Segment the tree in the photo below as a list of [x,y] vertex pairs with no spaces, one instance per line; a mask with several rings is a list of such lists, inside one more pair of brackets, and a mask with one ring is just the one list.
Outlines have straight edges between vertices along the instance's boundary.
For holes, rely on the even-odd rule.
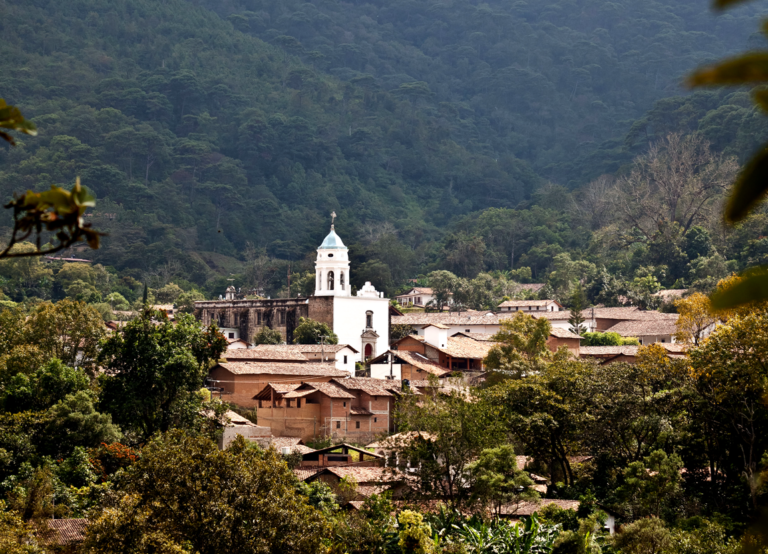
[[682,492],[680,471],[683,467],[682,460],[676,454],[668,455],[663,450],[656,450],[642,460],[630,464],[623,472],[624,483],[616,490],[617,494],[624,502],[628,508],[630,520],[648,516],[661,517],[666,514],[667,510],[673,509],[680,500]]
[[407,336],[413,335],[413,326],[406,324],[392,324],[390,327],[390,344],[391,344]]
[[338,344],[338,338],[327,324],[313,320],[309,318],[300,317],[298,326],[294,329],[293,338],[294,344],[320,344],[324,342],[326,344]]
[[97,412],[93,403],[93,394],[85,391],[79,391],[74,394],[70,394],[49,409],[50,421],[45,429],[45,442],[40,449],[45,453],[60,458],[69,456],[76,447],[96,447],[102,443],[110,443],[119,440],[122,436],[118,427],[112,423],[111,415]]
[[639,345],[638,339],[630,337],[625,338],[617,333],[608,331],[610,332],[588,332],[583,334],[581,345],[584,346],[610,346],[633,345]]
[[553,356],[546,343],[550,336],[551,326],[548,320],[544,318],[538,319],[518,311],[512,318],[500,321],[500,331],[493,336],[492,340],[497,343],[488,353],[483,362],[485,367],[502,375],[518,377],[531,374],[541,369],[545,363]]
[[613,539],[613,546],[622,554],[665,554],[673,550],[674,544],[671,533],[657,516],[641,519],[629,525],[623,526]]
[[161,288],[154,291],[156,301],[162,304],[172,304],[185,292],[179,286],[173,283],[169,283]]
[[765,363],[768,358],[768,311],[763,309],[743,316],[735,316],[714,331],[700,347],[691,349],[689,354],[693,379],[692,385],[697,393],[690,407],[691,419],[703,427],[705,451],[712,481],[723,476],[736,480],[743,478],[748,486],[752,506],[756,507],[760,488],[759,467],[762,453],[768,450],[768,441],[761,429],[768,425],[768,410],[765,403],[767,373]]
[[270,345],[276,345],[284,342],[282,334],[277,330],[270,329],[269,327],[264,326],[253,336],[252,343],[254,345],[259,345],[263,344]]
[[429,285],[433,292],[434,306],[439,313],[450,303],[452,294],[457,278],[453,273],[443,270],[431,272],[428,276]]
[[575,289],[572,295],[569,322],[571,332],[581,336],[588,330],[583,324],[585,320],[582,314],[583,308],[583,290],[580,284]]
[[493,447],[503,440],[504,428],[499,416],[499,405],[476,396],[468,390],[463,393],[455,392],[449,395],[437,394],[426,398],[421,395],[407,395],[397,404],[396,413],[399,428],[404,434],[404,439],[396,441],[395,447],[399,459],[409,461],[420,484],[421,491],[428,497],[443,497],[453,506],[460,506],[469,500],[472,490],[471,476],[467,470],[469,463],[486,449]]
[[707,333],[712,331],[713,327],[718,323],[719,319],[714,313],[709,297],[701,293],[694,293],[686,298],[682,298],[673,302],[679,314],[676,324],[677,330],[675,338],[678,342],[691,343],[698,346]]
[[502,407],[501,415],[509,432],[522,444],[527,454],[544,463],[549,470],[552,482],[562,481],[567,486],[573,484],[575,479],[569,458],[580,451],[579,438],[585,427],[585,419],[589,417],[587,406],[590,397],[589,380],[592,364],[557,356],[552,363],[542,365],[538,371],[529,373],[522,378],[507,379],[485,390],[482,395],[490,404]]
[[618,181],[614,194],[616,208],[630,226],[639,230],[647,241],[651,242],[656,234],[670,230],[677,224],[684,234],[694,225],[705,220],[708,212],[722,195],[736,173],[738,166],[735,159],[725,158],[712,153],[708,143],[698,134],[684,136],[672,133],[661,141],[652,145],[647,154],[636,158],[632,171]]
[[33,527],[23,521],[23,519],[15,512],[7,510],[5,501],[0,500],[0,551],[4,554],[42,554],[46,551],[38,545]]
[[84,372],[66,366],[59,360],[54,358],[30,375],[20,373],[14,376],[0,395],[0,405],[5,411],[14,413],[29,410],[35,411],[46,410],[69,395],[90,389],[90,381]]
[[201,387],[211,361],[217,360],[226,347],[226,340],[214,324],[204,330],[192,316],[180,313],[173,323],[161,312],[146,308],[120,332],[111,335],[104,343],[99,360],[105,370],[100,379],[102,390],[99,407],[112,415],[115,422],[135,434],[137,442],[146,440],[158,431],[165,431],[174,426],[190,425],[198,415],[202,400],[197,393]]
[[196,438],[176,430],[150,441],[137,462],[128,469],[117,491],[117,502],[104,506],[102,513],[89,524],[84,552],[112,554],[163,552],[197,552],[201,554],[216,554],[224,550],[240,553],[289,552],[312,554],[321,550],[322,540],[328,536],[329,526],[321,512],[309,506],[296,489],[296,479],[274,448],[264,452],[249,445],[241,436],[225,450],[219,450],[215,443],[202,437]]
[[198,291],[194,290],[180,294],[176,300],[176,305],[179,311],[190,314],[194,312],[194,303],[197,301],[201,301],[205,300],[205,296]]
[[468,465],[467,469],[472,476],[473,484],[472,499],[485,507],[490,507],[492,511],[497,517],[501,515],[501,507],[512,505],[514,513],[514,505],[524,501],[532,501],[538,499],[538,493],[530,488],[533,482],[525,472],[518,468],[513,445],[503,445],[498,447],[483,450],[477,460]]

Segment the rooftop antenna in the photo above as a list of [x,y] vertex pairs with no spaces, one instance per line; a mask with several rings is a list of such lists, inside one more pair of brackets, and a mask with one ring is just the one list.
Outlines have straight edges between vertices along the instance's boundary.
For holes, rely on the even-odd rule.
[[337,216],[335,212],[336,211],[332,211],[331,213],[332,221],[331,229],[333,232],[334,228],[334,223],[335,219]]

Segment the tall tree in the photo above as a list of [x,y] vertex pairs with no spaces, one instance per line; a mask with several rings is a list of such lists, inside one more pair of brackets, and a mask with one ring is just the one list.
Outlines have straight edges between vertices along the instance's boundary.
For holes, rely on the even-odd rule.
[[163,552],[217,554],[223,550],[246,554],[259,554],[269,552],[291,552],[299,554],[313,554],[321,550],[322,540],[328,536],[329,526],[321,512],[309,506],[297,490],[296,479],[274,448],[264,452],[249,446],[241,436],[223,452],[209,439],[192,437],[177,430],[153,440],[144,450],[138,461],[128,469],[116,493],[116,503],[107,505],[88,527],[84,551],[92,553],[117,554]]
[[197,393],[201,388],[210,363],[218,358],[226,348],[226,340],[214,324],[204,330],[190,314],[179,314],[173,323],[161,312],[145,308],[139,316],[104,342],[100,360],[104,371],[100,380],[102,390],[100,404],[102,409],[112,415],[115,422],[134,433],[137,442],[146,440],[159,431],[165,431],[174,426],[188,426],[197,416],[203,399]]
[[568,322],[569,322],[571,332],[581,336],[587,329],[583,324],[585,320],[582,314],[584,307],[584,297],[582,285],[578,284],[575,288],[571,298],[571,304]]

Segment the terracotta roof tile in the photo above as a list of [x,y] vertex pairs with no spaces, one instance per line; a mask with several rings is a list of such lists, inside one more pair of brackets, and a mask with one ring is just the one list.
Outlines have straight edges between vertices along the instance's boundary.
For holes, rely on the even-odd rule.
[[454,358],[460,358],[481,359],[485,357],[490,349],[495,345],[495,343],[483,341],[477,341],[468,337],[462,336],[450,336],[446,348],[438,348],[433,345],[428,345]]
[[402,380],[396,380],[380,379],[360,377],[349,377],[342,379],[333,379],[333,382],[341,386],[350,390],[361,390],[373,396],[392,396],[393,391],[399,393],[402,389]]
[[451,373],[449,369],[441,366],[437,363],[423,355],[415,352],[407,351],[392,351],[396,357],[411,365],[428,373],[439,377]]
[[319,472],[323,468],[313,468],[309,469],[301,468],[293,469],[293,472],[299,480],[304,481],[312,477]]
[[319,353],[323,351],[327,353],[335,353],[345,348],[349,348],[356,352],[358,351],[349,345],[343,344],[310,345],[292,344],[290,345],[286,344],[284,345],[259,345],[251,350],[260,351],[284,352],[313,353]]
[[553,303],[559,305],[558,301],[552,300],[510,300],[501,303],[498,307],[508,307],[512,308],[517,307],[528,307],[526,306],[544,307],[549,305]]
[[340,377],[347,376],[349,372],[337,370],[333,363],[291,363],[269,362],[226,362],[217,365],[236,375],[280,375],[313,376]]
[[626,337],[639,337],[651,335],[671,335],[676,333],[676,319],[668,318],[650,318],[646,319],[623,321],[609,328],[607,332],[614,332]]
[[46,521],[46,527],[41,534],[41,542],[48,545],[56,545],[63,546],[78,543],[84,541],[86,529],[89,523],[88,519],[81,518],[79,519],[59,519]]
[[224,356],[229,361],[273,361],[308,362],[308,358],[300,351],[277,350],[268,350],[257,348],[252,349],[235,349],[227,351]]
[[325,471],[333,474],[340,478],[353,477],[359,485],[393,482],[404,480],[405,476],[398,471],[392,468],[372,467],[336,466],[325,468]]
[[284,395],[284,399],[297,398],[310,394],[315,391],[319,392],[331,398],[353,399],[356,397],[333,383],[321,383],[304,383],[296,389]]
[[551,327],[550,335],[557,338],[570,339],[581,339],[581,337],[574,333],[569,330],[556,327]]

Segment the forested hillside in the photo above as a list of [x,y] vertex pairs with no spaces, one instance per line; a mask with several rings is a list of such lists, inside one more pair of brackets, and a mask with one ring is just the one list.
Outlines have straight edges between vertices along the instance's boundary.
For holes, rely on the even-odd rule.
[[[272,295],[284,288],[289,262],[296,273],[312,269],[307,260],[327,230],[329,212],[338,212],[337,228],[352,250],[354,284],[372,278],[390,294],[408,278],[443,267],[467,278],[484,271],[531,267],[531,279],[546,280],[559,253],[600,267],[610,261],[609,249],[594,249],[603,229],[628,224],[616,209],[600,220],[584,213],[585,184],[605,173],[628,173],[632,159],[668,132],[701,131],[717,152],[743,154],[758,142],[762,121],[741,96],[706,92],[678,99],[680,77],[698,63],[740,48],[758,25],[748,7],[716,19],[700,0],[593,2],[337,2],[74,0],[65,2],[8,0],[0,6],[0,95],[35,121],[41,134],[0,150],[0,198],[8,198],[13,191],[71,183],[77,175],[98,197],[93,223],[110,234],[91,257],[112,271],[139,281],[177,282],[218,294],[233,274],[237,285],[264,285]],[[653,236],[622,242],[637,251],[612,269],[631,279],[640,267],[668,286],[690,280],[689,257],[647,254]],[[695,217],[723,253],[725,241],[708,209]],[[18,301],[29,295],[7,274],[1,286]],[[688,224],[663,240],[684,252]],[[37,287],[34,296],[57,294],[49,285]],[[730,257],[742,254],[744,239],[730,250]],[[706,198],[710,209],[719,197]]]

